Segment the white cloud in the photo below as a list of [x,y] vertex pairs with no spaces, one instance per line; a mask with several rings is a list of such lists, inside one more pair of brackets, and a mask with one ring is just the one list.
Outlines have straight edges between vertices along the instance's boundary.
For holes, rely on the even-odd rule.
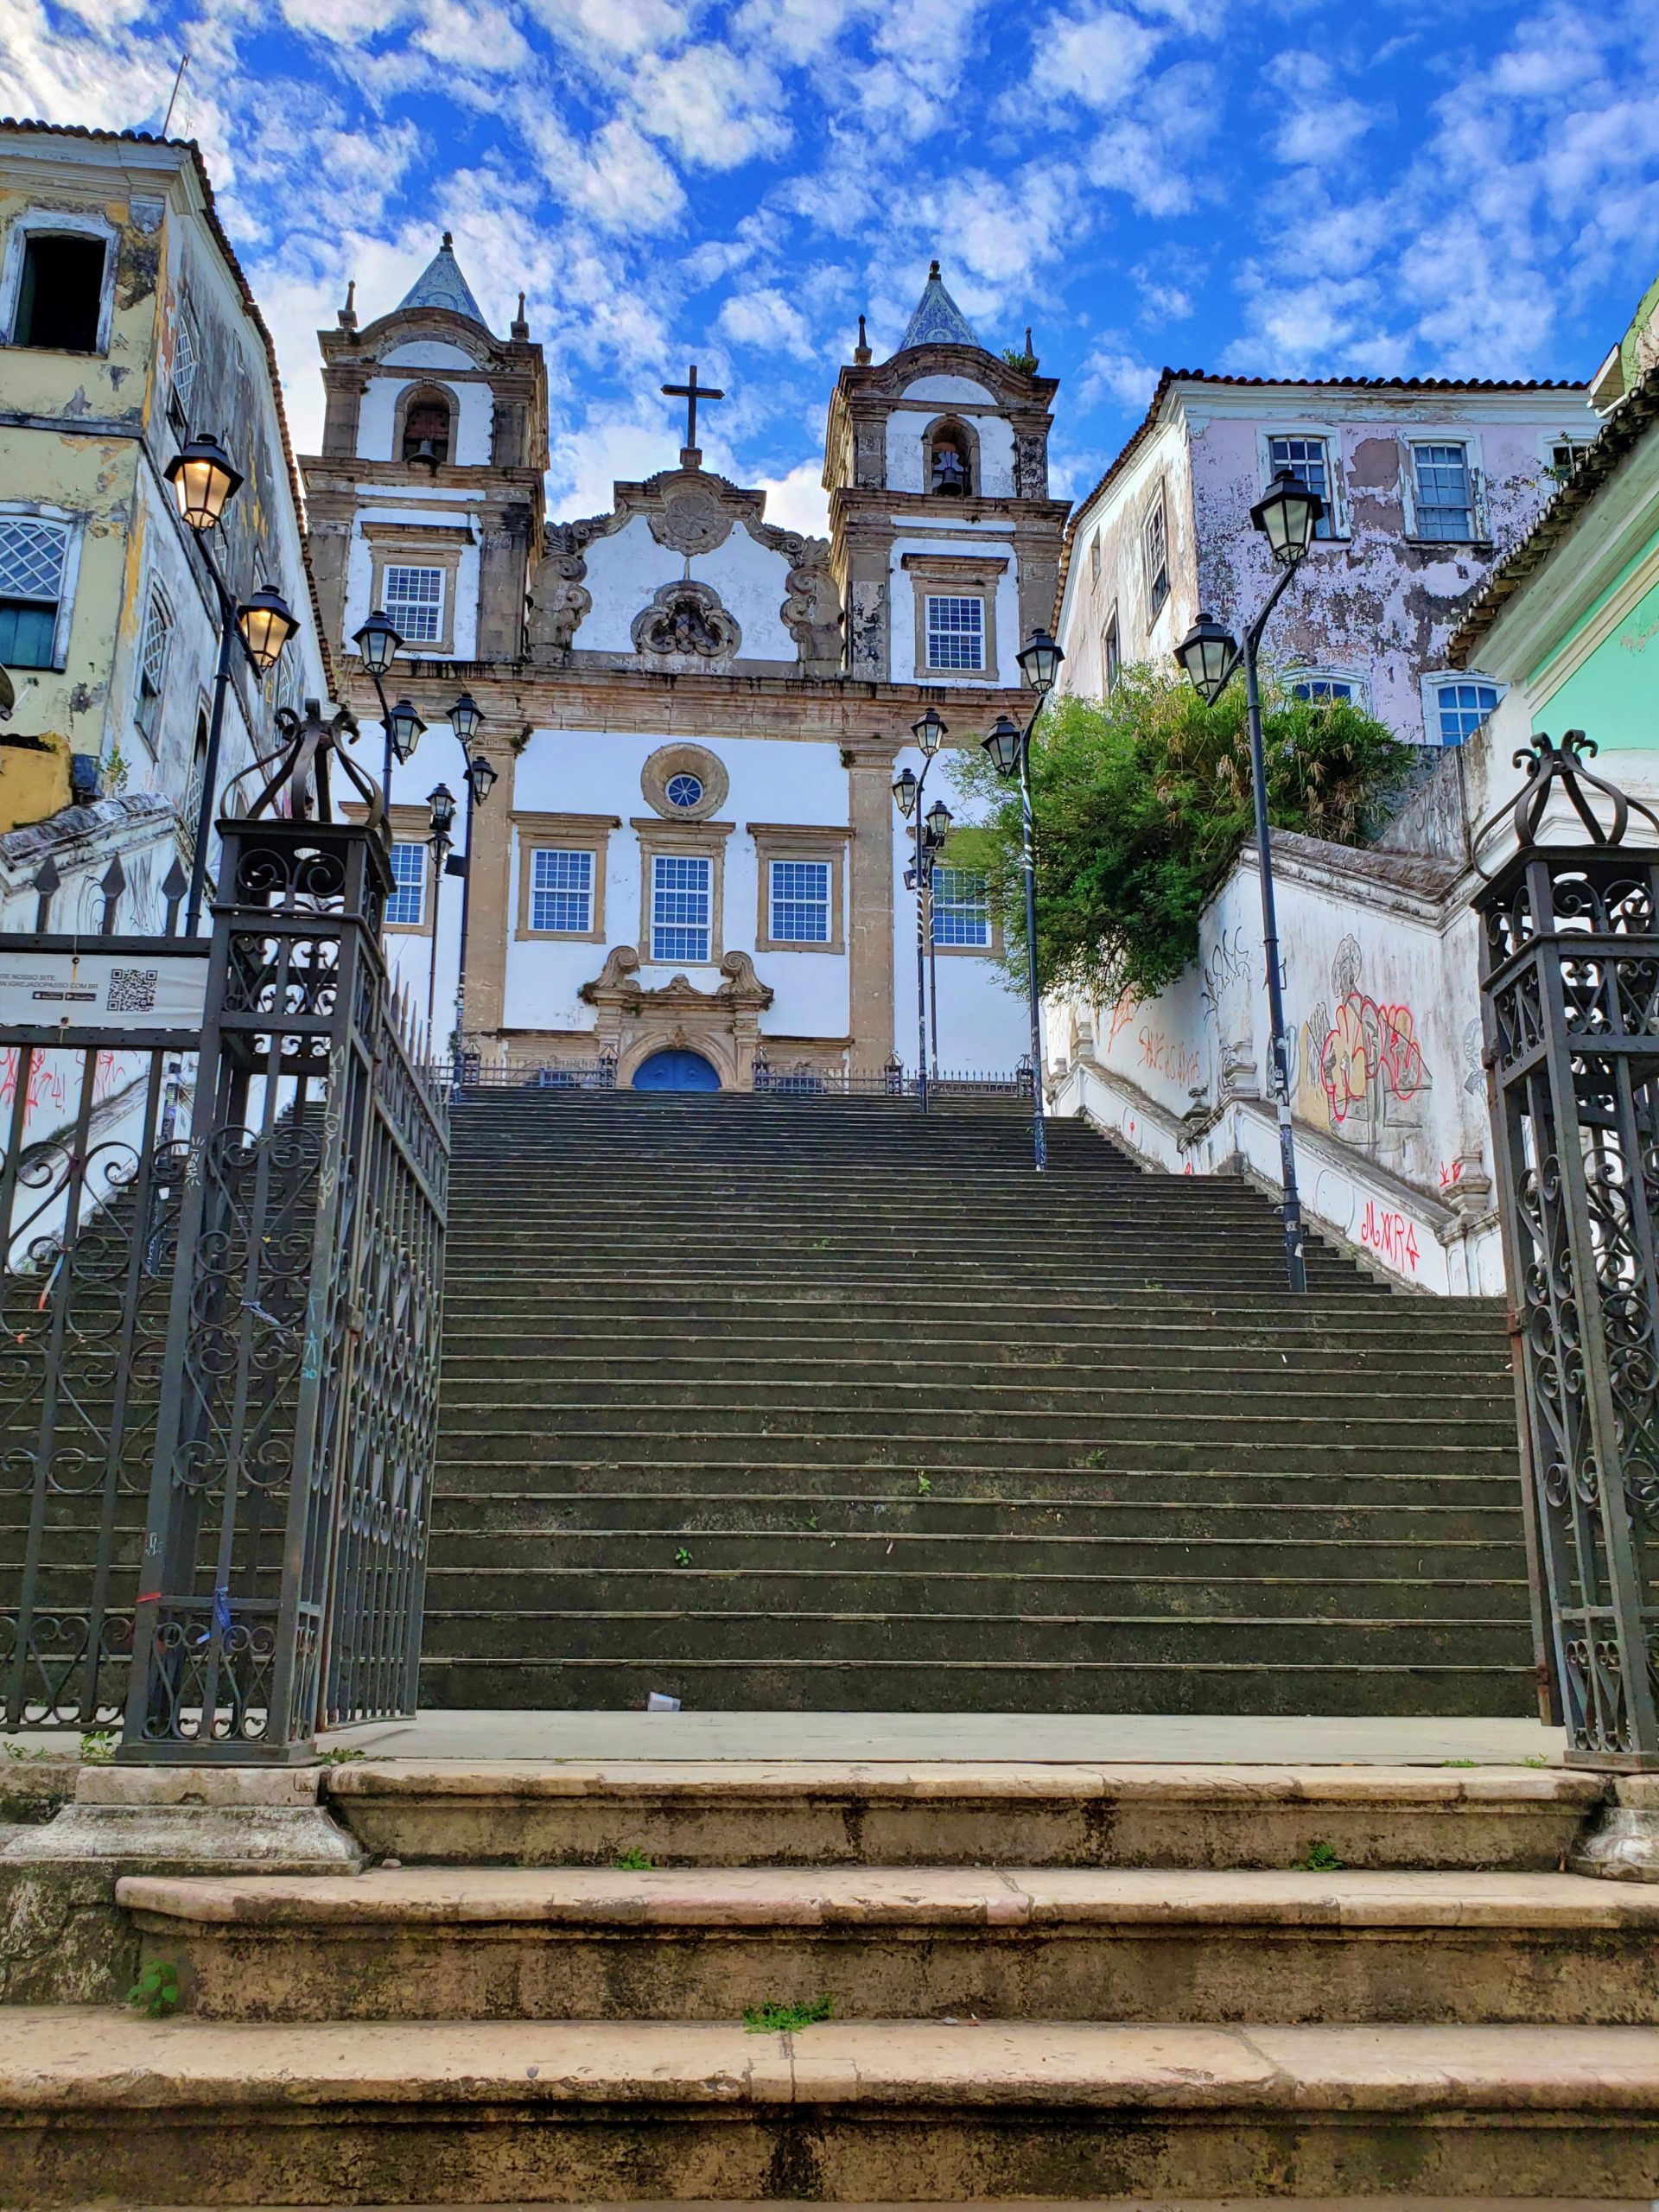
[[696,47],[669,60],[650,56],[641,66],[634,84],[639,127],[672,145],[686,163],[718,170],[731,169],[755,158],[776,157],[787,147],[791,136],[781,84],[769,67],[752,58],[741,58],[723,46]]
[[1083,16],[1052,14],[1033,34],[1034,48],[1042,56],[1045,73],[1059,95],[1102,111],[1117,108],[1133,92],[1160,43],[1161,35],[1120,8],[1105,5]]
[[767,494],[766,518],[769,523],[810,536],[823,537],[828,535],[828,497],[823,487],[821,461],[803,461],[780,478],[762,475],[755,479],[755,486]]
[[1084,362],[1077,397],[1079,404],[1087,407],[1103,397],[1109,397],[1122,409],[1138,412],[1145,410],[1157,383],[1158,370],[1121,350],[1109,346],[1095,349]]
[[730,295],[722,305],[716,327],[734,342],[769,350],[779,349],[801,360],[819,359],[819,349],[804,317],[780,291],[773,288],[762,288],[745,293]]

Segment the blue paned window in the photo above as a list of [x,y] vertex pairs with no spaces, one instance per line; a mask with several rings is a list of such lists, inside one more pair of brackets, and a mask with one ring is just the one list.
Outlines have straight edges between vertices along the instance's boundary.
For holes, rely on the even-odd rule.
[[978,598],[929,595],[926,600],[927,664],[930,669],[980,671],[984,667],[984,603]]
[[530,926],[532,931],[587,936],[593,931],[594,854],[588,850],[539,849],[532,851],[530,906]]
[[1414,475],[1415,534],[1421,539],[1466,543],[1475,537],[1470,473],[1466,447],[1461,443],[1419,444],[1413,448]]
[[427,848],[423,842],[397,842],[391,846],[391,857],[394,887],[386,904],[385,920],[388,925],[419,929],[423,925],[427,857]]
[[1333,535],[1334,519],[1326,441],[1319,436],[1297,435],[1271,436],[1268,441],[1270,473],[1274,475],[1287,469],[1298,482],[1325,501],[1325,510],[1315,524],[1315,537],[1328,539]]
[[937,945],[988,949],[992,941],[988,879],[982,872],[936,865],[933,881],[933,941]]
[[828,944],[831,939],[830,914],[831,868],[828,861],[784,860],[771,862],[769,938],[776,943]]
[[1439,740],[1443,746],[1452,747],[1462,744],[1473,735],[1497,706],[1499,695],[1497,686],[1478,681],[1444,682],[1435,687],[1435,705]]
[[55,644],[68,547],[68,531],[65,524],[27,516],[0,517],[0,663],[16,668],[50,669],[55,665]]
[[707,857],[659,854],[652,858],[652,959],[658,963],[709,961],[712,934],[712,861]]

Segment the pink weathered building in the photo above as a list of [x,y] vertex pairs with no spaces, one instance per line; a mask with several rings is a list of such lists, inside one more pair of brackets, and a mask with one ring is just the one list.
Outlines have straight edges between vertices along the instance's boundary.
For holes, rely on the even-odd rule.
[[1264,651],[1271,664],[1312,696],[1351,696],[1412,742],[1461,743],[1495,707],[1503,687],[1475,671],[1449,667],[1446,652],[1462,607],[1555,489],[1556,474],[1599,428],[1583,385],[1356,379],[1296,383],[1166,370],[1143,421],[1068,523],[1057,633],[1066,654],[1061,683],[1078,695],[1103,696],[1124,664],[1173,664],[1173,650],[1203,607],[1237,632],[1260,605],[1272,582],[1266,543],[1251,527],[1249,512],[1279,467],[1289,467],[1328,501],[1319,544],[1274,616]]

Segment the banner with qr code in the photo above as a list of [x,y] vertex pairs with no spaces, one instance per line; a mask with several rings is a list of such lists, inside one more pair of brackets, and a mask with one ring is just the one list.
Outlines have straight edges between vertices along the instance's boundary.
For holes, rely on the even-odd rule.
[[55,1040],[68,1045],[92,1040],[78,1033],[93,1033],[101,1043],[111,1030],[162,1036],[200,1033],[205,1013],[207,962],[201,951],[184,952],[144,944],[135,950],[94,948],[51,951],[10,945],[0,936],[0,1033],[54,1032]]

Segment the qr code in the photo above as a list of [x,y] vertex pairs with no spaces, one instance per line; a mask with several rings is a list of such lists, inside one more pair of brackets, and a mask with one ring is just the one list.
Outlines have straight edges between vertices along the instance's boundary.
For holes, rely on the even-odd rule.
[[111,1014],[137,1014],[155,1011],[158,971],[155,969],[118,968],[111,970],[107,999],[107,1011]]

